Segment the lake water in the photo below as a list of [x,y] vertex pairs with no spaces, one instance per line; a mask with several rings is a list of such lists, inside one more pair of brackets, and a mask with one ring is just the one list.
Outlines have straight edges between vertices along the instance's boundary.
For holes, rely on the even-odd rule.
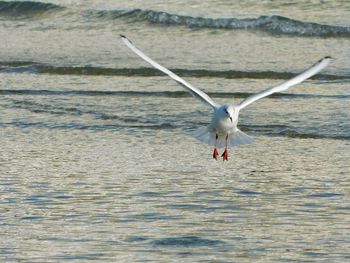
[[[350,1],[295,1],[288,4],[266,1],[167,1],[53,1],[49,2],[0,2],[0,129],[1,133],[0,166],[0,262],[347,262],[350,258]],[[211,110],[193,98],[181,87],[136,57],[120,40],[119,34],[124,34],[149,55],[213,97],[216,102],[229,103],[238,102],[249,95],[286,80],[328,54],[334,58],[329,67],[313,78],[287,91],[256,102],[241,112],[239,127],[255,139],[254,144],[231,149],[228,162],[211,160],[212,148],[188,136],[189,132],[208,123],[211,117]]]

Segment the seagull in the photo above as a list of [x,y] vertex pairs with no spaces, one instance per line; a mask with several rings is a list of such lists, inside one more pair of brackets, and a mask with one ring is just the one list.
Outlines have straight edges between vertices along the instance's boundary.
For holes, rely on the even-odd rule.
[[125,45],[141,58],[157,69],[161,71],[180,84],[195,97],[213,109],[213,113],[211,121],[208,126],[197,129],[192,135],[201,142],[214,146],[213,158],[217,160],[219,155],[218,148],[224,147],[224,151],[221,156],[224,162],[228,160],[228,148],[240,145],[249,144],[253,142],[252,138],[243,132],[237,127],[238,119],[240,111],[252,103],[260,99],[277,92],[281,92],[286,90],[290,87],[298,84],[318,73],[328,65],[331,60],[331,56],[326,56],[304,71],[291,79],[284,82],[278,85],[249,96],[236,105],[227,104],[221,105],[217,103],[205,93],[192,85],[152,59],[145,54],[139,49],[124,35],[120,35]]

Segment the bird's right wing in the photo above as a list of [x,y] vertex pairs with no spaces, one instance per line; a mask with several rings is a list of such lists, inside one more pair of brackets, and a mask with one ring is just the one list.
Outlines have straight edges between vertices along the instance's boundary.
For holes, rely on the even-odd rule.
[[136,54],[154,67],[166,74],[177,82],[184,86],[192,95],[204,102],[213,108],[215,109],[220,106],[212,100],[207,94],[200,90],[194,87],[174,73],[164,67],[153,60],[143,53],[143,52],[133,45],[131,41],[124,36],[122,34],[121,37],[124,43]]
[[331,59],[331,57],[324,57],[324,58],[320,60],[312,66],[303,72],[291,79],[282,83],[281,84],[276,86],[252,95],[245,99],[239,104],[238,103],[237,108],[240,110],[245,107],[254,102],[257,100],[270,95],[274,93],[279,92],[286,90],[290,87],[300,83],[305,80],[316,74],[323,69],[328,65]]

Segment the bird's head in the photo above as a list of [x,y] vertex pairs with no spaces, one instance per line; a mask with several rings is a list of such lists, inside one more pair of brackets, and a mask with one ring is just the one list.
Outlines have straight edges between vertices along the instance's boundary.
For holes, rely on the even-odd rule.
[[222,106],[222,114],[223,118],[229,118],[231,122],[233,121],[234,113],[234,107],[230,105],[226,105]]

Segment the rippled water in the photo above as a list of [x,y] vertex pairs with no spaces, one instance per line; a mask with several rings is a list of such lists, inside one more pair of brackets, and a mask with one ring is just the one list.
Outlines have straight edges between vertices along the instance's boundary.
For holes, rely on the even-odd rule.
[[[309,262],[346,262],[350,260],[350,132],[350,90],[349,35],[350,21],[347,13],[350,9],[347,0],[313,4],[307,1],[286,5],[270,1],[256,2],[206,1],[181,1],[171,2],[134,0],[127,3],[119,1],[53,1],[49,3],[0,1],[0,123],[1,137],[0,160],[0,261],[5,262]],[[277,94],[253,104],[241,113],[239,127],[255,139],[254,144],[231,149],[228,163],[211,159],[212,149],[187,136],[190,131],[208,123],[211,111],[174,83],[134,56],[119,40],[119,33],[125,34],[150,55],[208,93],[217,102],[237,102],[249,95],[287,79],[327,54],[334,58],[330,66],[320,74],[282,94]],[[260,28],[231,28],[211,25],[246,21],[261,22],[263,16],[272,19],[275,30]]]

